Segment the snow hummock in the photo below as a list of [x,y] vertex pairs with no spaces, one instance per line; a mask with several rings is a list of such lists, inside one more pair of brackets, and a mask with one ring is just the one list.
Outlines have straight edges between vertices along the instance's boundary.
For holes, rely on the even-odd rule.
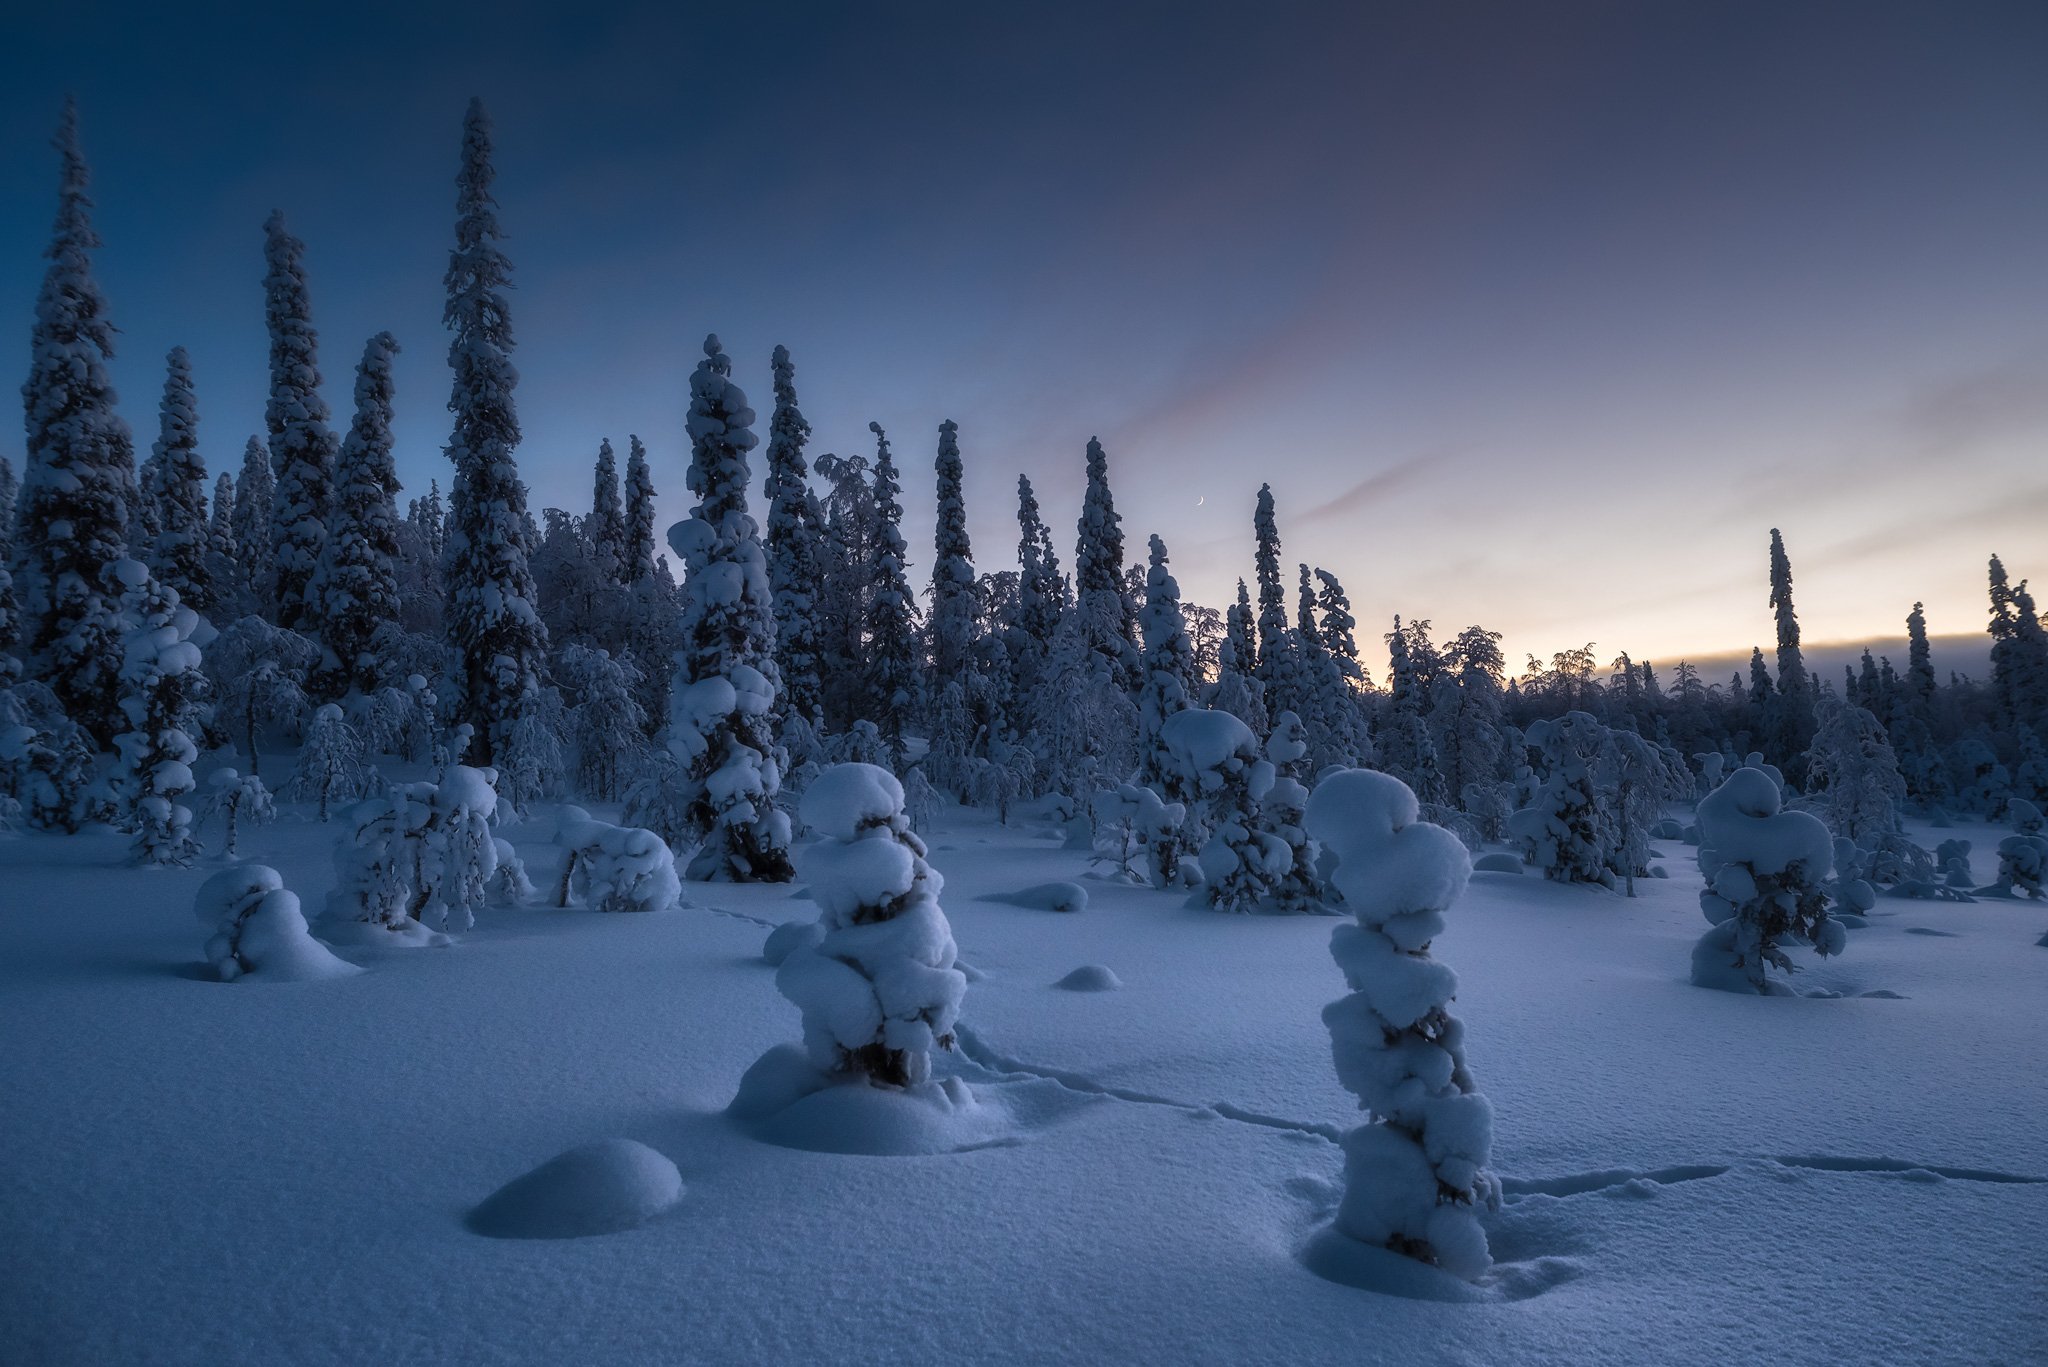
[[310,934],[296,895],[284,889],[281,876],[273,867],[242,863],[216,872],[202,884],[195,901],[195,916],[214,931],[205,944],[206,956],[224,982],[255,974],[268,981],[305,981],[350,976],[362,970],[336,956]]
[[1121,989],[1124,983],[1108,966],[1090,964],[1076,968],[1054,983],[1055,987],[1076,992],[1103,992]]
[[994,894],[986,895],[982,900],[1035,909],[1067,913],[1085,911],[1090,903],[1087,888],[1075,882],[1059,881],[1033,885],[1014,893]]
[[500,1239],[569,1239],[614,1233],[637,1227],[676,1204],[685,1190],[676,1163],[654,1149],[630,1139],[608,1139],[567,1151],[501,1187],[471,1211],[465,1223],[472,1232]]

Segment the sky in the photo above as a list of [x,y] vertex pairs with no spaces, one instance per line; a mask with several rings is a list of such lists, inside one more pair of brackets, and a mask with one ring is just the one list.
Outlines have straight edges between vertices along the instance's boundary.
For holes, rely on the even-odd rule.
[[[867,450],[881,421],[904,469],[913,581],[929,576],[937,424],[958,421],[978,568],[1014,566],[1016,475],[1029,473],[1070,561],[1088,437],[1103,439],[1131,555],[1160,533],[1188,598],[1219,606],[1252,571],[1251,509],[1261,482],[1273,485],[1285,557],[1340,574],[1367,637],[1402,616],[1500,631],[1510,663],[1587,643],[1663,663],[1769,647],[1768,530],[1783,528],[1808,642],[1893,641],[1923,599],[1942,667],[1981,672],[1987,555],[2048,582],[2048,8],[2037,4],[1415,3],[488,7],[52,5],[12,16],[0,64],[0,376],[22,374],[58,172],[48,141],[66,93],[76,94],[104,245],[95,262],[122,336],[113,374],[142,449],[154,435],[164,352],[192,352],[208,463],[230,468],[263,418],[262,221],[276,207],[301,239],[337,429],[364,338],[385,328],[399,336],[397,455],[410,494],[447,475],[446,340],[440,317],[463,107],[481,95],[495,119],[498,200],[516,273],[521,463],[537,508],[585,509],[598,439],[647,441],[665,522],[687,514],[687,381],[707,332],[721,336],[766,425],[770,349],[789,345],[816,453]],[[0,427],[0,453],[20,460],[20,429]]]

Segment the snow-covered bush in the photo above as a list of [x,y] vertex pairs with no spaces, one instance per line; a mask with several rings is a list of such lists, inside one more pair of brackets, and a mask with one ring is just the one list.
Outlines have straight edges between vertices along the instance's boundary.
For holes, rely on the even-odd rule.
[[294,772],[277,795],[288,801],[315,802],[319,819],[326,822],[333,806],[356,801],[367,795],[377,784],[376,772],[366,761],[362,739],[337,704],[321,705],[309,725]]
[[232,768],[222,768],[211,774],[204,814],[220,816],[224,831],[222,858],[232,860],[236,857],[239,826],[245,822],[252,826],[270,823],[276,816],[270,792],[256,774],[242,775]]
[[1470,875],[1470,860],[1462,844],[1448,830],[1419,821],[1415,795],[1397,778],[1370,770],[1345,770],[1322,780],[1308,803],[1305,828],[1336,859],[1331,878],[1356,922],[1337,926],[1330,949],[1352,992],[1324,1009],[1339,1082],[1358,1097],[1368,1121],[1344,1136],[1346,1190],[1335,1219],[1340,1234],[1441,1266],[1459,1277],[1476,1280],[1491,1264],[1476,1208],[1498,1204],[1498,1184],[1485,1170],[1493,1134],[1491,1110],[1465,1066],[1463,1025],[1448,1009],[1456,993],[1456,977],[1428,953]]
[[1898,811],[1906,801],[1906,787],[1886,731],[1870,712],[1825,693],[1816,703],[1819,722],[1808,758],[1806,791],[1817,794],[1830,830],[1863,845],[1899,829]]
[[2048,823],[2040,809],[2026,799],[2014,798],[2008,803],[2007,817],[2015,833],[2002,839],[1997,848],[1999,866],[1994,891],[2006,895],[2022,895],[2037,899],[2044,898],[2044,878],[2048,878],[2048,835],[2042,834]]
[[1183,791],[1201,794],[1203,821],[1211,833],[1198,858],[1205,882],[1204,901],[1220,910],[1251,911],[1291,869],[1291,852],[1286,840],[1258,828],[1259,804],[1275,780],[1274,765],[1261,757],[1257,741],[1249,727],[1231,713],[1191,707],[1165,718],[1159,731],[1163,745]]
[[567,805],[561,809],[556,844],[564,849],[564,860],[553,903],[563,908],[578,903],[599,911],[612,912],[668,910],[677,904],[681,891],[670,847],[653,831],[641,828],[621,827],[593,819],[581,808]]
[[296,737],[302,732],[308,708],[305,679],[321,660],[320,647],[302,635],[276,627],[258,615],[248,615],[227,626],[204,650],[204,661],[215,701],[214,723],[249,756],[251,773],[260,772],[258,745],[275,733]]
[[347,829],[335,852],[337,879],[323,920],[338,925],[357,923],[397,934],[403,943],[432,943],[425,928],[468,930],[474,925],[474,911],[488,899],[501,859],[500,845],[489,826],[499,806],[489,771],[451,764],[438,782],[397,785],[384,794],[359,803],[347,813]]
[[926,845],[909,827],[901,786],[893,775],[875,765],[846,764],[829,769],[804,793],[803,822],[824,837],[801,853],[802,872],[820,909],[821,941],[791,951],[777,970],[777,988],[803,1011],[805,1045],[813,1064],[823,1071],[860,1073],[881,1084],[912,1087],[930,1079],[932,1049],[950,1049],[967,978],[955,967],[956,949],[938,898],[943,879],[926,863]]
[[[1113,864],[1121,880],[1136,883],[1149,880],[1154,887],[1167,888],[1181,885],[1179,834],[1186,814],[1182,804],[1164,802],[1153,789],[1133,783],[1100,790],[1091,799],[1094,849],[1093,862]],[[1142,877],[1131,866],[1142,854],[1148,873]]]
[[194,907],[198,921],[212,930],[203,951],[223,982],[249,974],[288,980],[343,976],[359,970],[337,957],[310,935],[297,896],[285,889],[278,871],[259,864],[241,864],[216,872],[199,888]]
[[1525,860],[1553,881],[1614,885],[1611,857],[1618,843],[1614,823],[1596,788],[1594,769],[1607,738],[1607,729],[1585,712],[1572,712],[1561,718],[1535,722],[1527,729],[1527,743],[1543,757],[1543,776],[1531,802],[1509,815],[1506,829],[1522,844]]
[[1780,789],[1762,769],[1739,768],[1697,807],[1702,839],[1699,864],[1707,885],[1700,894],[1701,910],[1713,926],[1694,948],[1692,978],[1696,985],[1730,990],[1769,991],[1766,968],[1773,965],[1790,972],[1795,968],[1780,946],[1786,940],[1809,944],[1822,956],[1839,953],[1846,943],[1843,927],[1829,916],[1825,881],[1832,867],[1833,844],[1825,825],[1810,814],[1784,810]]

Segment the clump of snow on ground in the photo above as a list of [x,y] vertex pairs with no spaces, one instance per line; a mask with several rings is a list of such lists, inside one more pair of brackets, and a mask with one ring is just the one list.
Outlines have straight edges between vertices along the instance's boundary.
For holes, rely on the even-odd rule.
[[1117,990],[1123,987],[1123,981],[1109,968],[1102,965],[1085,965],[1072,970],[1053,985],[1064,990],[1079,992],[1101,992]]
[[675,1162],[646,1145],[627,1139],[610,1139],[570,1150],[506,1184],[472,1210],[465,1223],[472,1232],[499,1239],[564,1239],[596,1236],[633,1229],[678,1203],[685,1188]]

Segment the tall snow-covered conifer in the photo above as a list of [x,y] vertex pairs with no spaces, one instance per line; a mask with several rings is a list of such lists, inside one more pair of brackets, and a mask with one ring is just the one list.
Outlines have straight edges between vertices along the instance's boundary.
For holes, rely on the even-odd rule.
[[210,560],[205,466],[196,446],[197,414],[188,355],[183,347],[173,347],[167,358],[167,374],[160,410],[160,434],[153,450],[158,514],[156,536],[147,562],[156,581],[174,591],[182,605],[202,615],[213,610],[212,565]]
[[915,685],[915,607],[907,581],[907,547],[901,532],[900,484],[886,434],[876,421],[868,424],[878,443],[874,469],[875,531],[871,549],[870,592],[864,616],[868,640],[867,680],[868,720],[874,721],[892,752],[899,751]]
[[271,616],[275,585],[265,567],[271,543],[276,480],[262,438],[252,435],[245,446],[241,468],[236,482],[231,524],[240,554],[238,585],[252,610]]
[[108,744],[121,725],[114,698],[123,655],[115,602],[101,571],[126,553],[129,502],[136,488],[130,431],[117,414],[106,362],[114,353],[107,302],[92,274],[90,252],[101,243],[91,224],[88,172],[78,145],[75,107],[67,104],[54,145],[62,158],[59,205],[31,333],[31,371],[23,387],[27,440],[12,575],[19,606],[21,647],[32,672],[50,685],[69,715],[96,743]]
[[626,520],[621,498],[621,488],[613,447],[607,437],[601,441],[594,468],[592,509],[585,528],[592,561],[601,579],[608,584],[626,584],[627,547]]
[[274,560],[277,622],[287,629],[319,635],[321,624],[305,590],[321,558],[337,445],[328,424],[329,410],[319,391],[321,377],[317,364],[317,335],[311,323],[309,299],[302,264],[303,243],[288,232],[281,212],[273,212],[265,224],[267,272],[263,283],[270,343],[270,390],[265,416],[275,483],[269,544]]
[[821,572],[815,502],[809,490],[805,447],[812,429],[798,406],[794,380],[795,369],[787,348],[779,345],[772,352],[774,403],[767,453],[767,557],[783,689],[778,701],[784,716],[815,727],[822,716],[822,683],[818,607]]
[[645,448],[638,436],[629,436],[629,451],[625,487],[625,507],[626,529],[624,574],[628,584],[652,580],[656,572],[655,519],[655,492]]
[[524,707],[539,693],[548,637],[534,604],[535,589],[528,563],[526,491],[512,454],[520,435],[512,395],[517,376],[510,359],[513,337],[505,293],[512,266],[500,248],[492,181],[490,123],[480,100],[472,100],[465,119],[457,205],[456,241],[446,278],[445,324],[454,334],[449,353],[454,377],[449,407],[456,419],[447,451],[455,470],[446,560],[448,635],[461,661],[455,720],[472,726],[471,764],[496,763]]
[[1186,629],[1178,584],[1171,573],[1166,546],[1157,534],[1150,536],[1146,600],[1139,617],[1143,641],[1143,677],[1137,700],[1140,729],[1138,781],[1173,800],[1192,801],[1195,794],[1181,792],[1173,780],[1180,774],[1161,736],[1165,719],[1191,706],[1187,690],[1192,674],[1193,646]]
[[1078,529],[1075,565],[1076,610],[1080,613],[1085,644],[1107,665],[1112,682],[1127,691],[1135,685],[1139,665],[1134,641],[1135,613],[1125,579],[1123,534],[1109,484],[1106,454],[1098,438],[1089,438],[1086,461],[1087,481]]
[[337,461],[327,534],[318,566],[306,592],[322,625],[327,692],[338,696],[352,687],[366,693],[405,674],[379,659],[375,644],[380,629],[398,621],[398,517],[394,498],[400,488],[392,456],[392,362],[400,347],[389,332],[381,332],[368,340],[355,376],[353,420]]
[[787,881],[791,876],[788,817],[775,805],[784,758],[771,733],[778,673],[773,658],[773,606],[766,559],[747,504],[754,417],[743,391],[730,380],[731,362],[713,334],[692,377],[688,429],[693,449],[687,487],[700,498],[691,518],[669,528],[669,543],[684,567],[681,667],[668,743],[681,768],[682,791],[676,795],[688,832],[701,842],[686,875],[697,881]]
[[973,646],[976,624],[974,593],[976,581],[964,507],[962,461],[957,439],[957,424],[949,419],[941,424],[935,465],[937,482],[937,515],[929,633],[934,698],[949,682],[963,682]]
[[1779,530],[1771,529],[1771,604],[1776,617],[1777,665],[1776,693],[1766,720],[1766,731],[1776,760],[1784,765],[1796,760],[1809,746],[1816,726],[1813,686],[1804,666],[1799,627],[1792,600],[1791,569]]

